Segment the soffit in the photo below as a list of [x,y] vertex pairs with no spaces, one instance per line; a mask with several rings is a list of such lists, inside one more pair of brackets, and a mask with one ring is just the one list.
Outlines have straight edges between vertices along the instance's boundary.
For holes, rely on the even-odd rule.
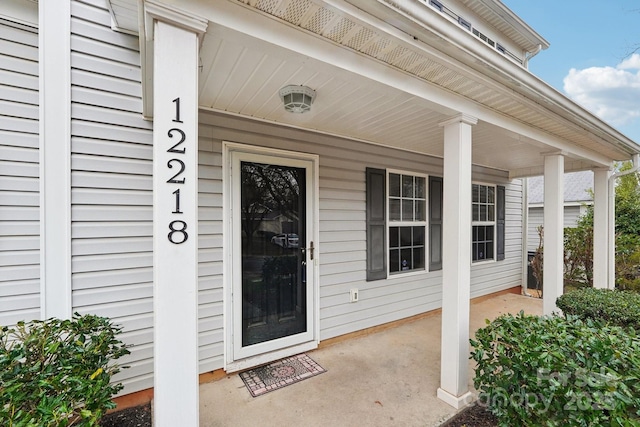
[[[200,77],[200,105],[205,108],[296,126],[438,156],[442,156],[442,130],[437,123],[456,113],[441,106],[331,65],[262,41],[219,25],[210,25],[201,48],[202,70]],[[487,78],[492,68],[474,58],[469,59],[472,67],[426,44],[409,43],[320,0],[228,0],[276,21],[320,38],[344,49],[345,54],[360,55],[406,73],[407,79],[418,79],[460,96],[494,112],[586,150],[614,159],[625,158],[627,153],[570,120],[555,113],[556,106],[539,99],[525,96],[519,82],[505,82],[503,77]],[[474,128],[474,163],[503,170],[518,171],[513,175],[540,174],[544,152],[551,151],[552,147],[480,121]],[[319,93],[310,114],[298,115],[284,113],[277,91],[286,84],[306,84]],[[576,156],[567,159],[567,170],[585,169],[592,165]],[[111,0],[116,17],[118,10],[131,14],[131,0]],[[478,40],[478,49],[489,49]],[[494,51],[499,60],[510,62]],[[476,72],[484,66],[484,73]]]
[[[443,130],[437,124],[457,112],[438,106],[420,98],[302,55],[294,53],[223,27],[211,28],[200,50],[207,53],[203,60],[200,82],[200,103],[201,107],[338,135],[419,152],[442,155]],[[303,114],[293,114],[285,111],[278,93],[279,89],[289,84],[297,84],[311,87],[318,93],[310,112]]]
[[[615,147],[603,146],[597,138],[570,121],[560,119],[537,103],[522,96],[498,82],[492,82],[462,64],[448,59],[444,61],[436,52],[430,53],[428,47],[421,49],[391,36],[370,24],[363,22],[332,6],[318,0],[237,0],[246,5],[304,30],[325,38],[346,48],[376,59],[415,77],[425,80],[480,104],[488,108],[561,138],[612,158],[620,157],[621,153]],[[496,52],[492,52],[506,64],[510,60]],[[490,49],[478,40],[478,49]],[[425,6],[430,13],[436,13]]]
[[[199,101],[202,108],[313,130],[424,154],[442,157],[444,132],[439,123],[459,113],[419,97],[403,92],[353,73],[284,49],[224,27],[210,27],[202,45],[202,71],[200,76]],[[542,173],[543,153],[551,151],[551,147],[480,120],[473,128],[473,164],[502,170],[517,171],[525,175]],[[290,84],[306,85],[316,90],[317,95],[310,112],[303,114],[292,114],[285,111],[278,94],[279,89]],[[590,165],[577,158],[568,158],[566,164],[567,170],[582,169]],[[470,93],[486,91],[467,81],[460,85]],[[437,69],[433,76],[445,82],[446,69]]]
[[497,3],[493,1],[488,2],[485,0],[459,0],[461,4],[468,8],[483,19],[494,28],[503,33],[506,37],[522,47],[524,51],[531,52],[535,50],[540,44],[544,48],[548,47],[549,43],[518,17],[505,6],[501,3]]

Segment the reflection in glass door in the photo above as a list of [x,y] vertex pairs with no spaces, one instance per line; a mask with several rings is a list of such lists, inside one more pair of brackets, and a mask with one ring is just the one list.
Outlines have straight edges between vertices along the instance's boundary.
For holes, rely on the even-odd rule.
[[307,246],[306,225],[306,168],[242,161],[240,165],[241,251],[242,309],[242,348],[272,340],[302,333],[307,331],[306,259],[305,250]]

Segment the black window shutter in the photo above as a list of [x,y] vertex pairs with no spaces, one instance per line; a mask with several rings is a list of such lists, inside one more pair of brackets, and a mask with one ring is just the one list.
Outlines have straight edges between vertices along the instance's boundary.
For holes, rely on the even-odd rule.
[[443,232],[442,227],[443,205],[443,178],[439,177],[429,177],[429,266],[429,271],[442,270],[442,236]]
[[505,218],[506,214],[505,201],[505,186],[497,186],[497,196],[496,198],[497,204],[496,208],[497,214],[496,222],[497,226],[497,248],[496,252],[497,256],[497,260],[505,260]]
[[366,168],[366,219],[367,273],[366,277],[367,281],[384,279],[387,277],[386,252],[386,171],[381,169]]

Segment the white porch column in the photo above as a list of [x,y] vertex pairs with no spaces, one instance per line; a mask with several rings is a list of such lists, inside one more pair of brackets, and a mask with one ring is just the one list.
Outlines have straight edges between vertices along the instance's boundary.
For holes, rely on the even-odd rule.
[[198,338],[197,293],[198,289],[197,260],[198,238],[197,218],[198,140],[198,61],[199,35],[205,31],[207,22],[174,9],[149,2],[144,5],[147,18],[153,18],[153,91],[154,123],[153,128],[154,248],[154,375],[154,424],[159,427],[188,426],[196,427],[199,423]]
[[54,317],[66,319],[72,316],[71,251],[71,76],[70,67],[71,49],[70,45],[71,33],[70,27],[71,19],[70,0],[61,0],[55,2],[45,1],[39,2],[39,70],[40,74],[39,101],[40,199],[40,271],[41,293],[41,315],[43,319]]
[[564,155],[560,153],[554,153],[546,156],[544,162],[544,223],[543,282],[543,314],[548,315],[559,310],[556,306],[556,299],[563,294],[563,252],[564,244],[563,240],[564,222]]
[[597,288],[605,288],[610,287],[608,273],[608,261],[609,253],[608,248],[609,218],[609,169],[604,168],[594,169],[594,214],[593,237],[593,285]]
[[615,273],[616,251],[616,216],[615,209],[616,211],[615,188],[615,178],[610,178],[608,185],[608,193],[610,196],[610,202],[608,205],[608,210],[607,227],[608,231],[607,252],[608,256],[607,283],[608,288],[615,289]]
[[443,226],[443,233],[446,237],[443,242],[443,286],[441,352],[441,384],[437,392],[438,397],[455,408],[459,408],[469,403],[471,395],[468,390],[469,324],[470,291],[471,243],[472,125],[477,123],[477,118],[461,115],[439,124],[444,127]]

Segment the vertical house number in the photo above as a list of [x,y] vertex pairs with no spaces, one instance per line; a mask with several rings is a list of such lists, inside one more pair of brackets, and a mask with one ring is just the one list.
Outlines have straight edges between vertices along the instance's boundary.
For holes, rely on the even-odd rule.
[[[183,175],[186,169],[186,165],[184,161],[177,157],[186,153],[186,147],[182,146],[186,139],[186,135],[184,131],[176,127],[174,127],[168,130],[168,138],[178,137],[179,141],[166,150],[176,156],[167,162],[167,167],[170,171],[171,177],[167,181],[168,184],[184,185],[186,179]],[[168,226],[169,230],[168,239],[172,244],[180,244],[188,241],[187,222],[180,220],[172,220]],[[179,215],[183,213],[180,209],[180,187],[171,192],[174,197],[173,215]],[[175,105],[175,116],[172,120],[173,123],[184,123],[180,119],[180,98],[178,97],[172,101]]]

